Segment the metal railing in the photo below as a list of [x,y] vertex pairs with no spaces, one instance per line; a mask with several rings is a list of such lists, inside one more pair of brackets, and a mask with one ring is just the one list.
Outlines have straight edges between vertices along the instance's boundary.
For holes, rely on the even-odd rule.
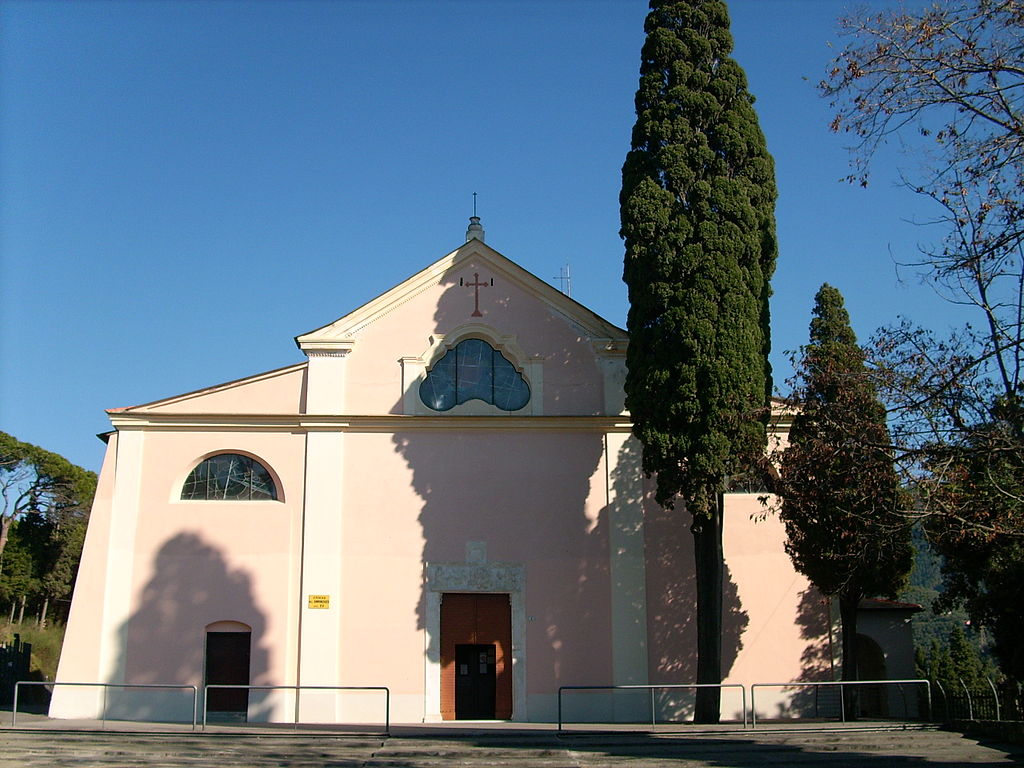
[[1012,721],[1024,719],[1024,690],[1019,682],[1007,681],[996,682],[986,676],[969,685],[961,678],[946,679],[946,684],[937,679],[931,681],[939,693],[934,704],[933,714],[937,720],[943,721],[968,720],[979,720]]
[[29,681],[19,681],[15,683],[13,701],[11,726],[15,728],[17,719],[19,687],[23,685],[58,686],[98,687],[102,689],[101,720],[102,727],[105,728],[107,717],[107,692],[108,688],[130,689],[192,690],[192,718],[191,722],[192,730],[195,730],[197,722],[197,709],[198,691],[197,686],[185,684],[133,684],[111,683]]
[[[838,687],[840,691],[839,699],[840,717],[842,722],[846,723],[846,708],[843,687],[870,686],[899,686],[902,695],[903,690],[902,685],[923,685],[926,693],[926,712],[925,719],[929,719],[932,707],[931,688],[929,680],[919,679],[905,679],[903,680],[868,680],[846,681],[793,682],[783,683],[757,683],[751,684],[751,727],[755,728],[757,724],[756,705],[756,689],[771,687],[781,688],[830,687]],[[905,718],[910,719],[905,694],[903,700]]]
[[563,691],[634,690],[649,690],[651,707],[651,725],[653,729],[657,724],[656,690],[685,689],[689,690],[715,688],[720,690],[740,688],[742,703],[742,723],[744,730],[747,726],[746,686],[738,684],[674,684],[652,685],[639,684],[633,685],[598,685],[576,686],[559,686],[557,700],[558,708],[558,731],[563,732]]
[[[390,691],[388,687],[382,686],[333,686],[311,685],[253,685],[231,684],[211,684],[205,686],[203,690],[203,710],[202,727],[205,731],[207,724],[207,702],[209,690],[288,690],[300,693],[304,691],[383,691],[385,696],[383,736],[390,736]],[[298,713],[297,708],[293,724],[298,729]]]
[[[922,688],[917,698],[919,710],[923,704],[923,718],[955,716],[955,697],[935,681],[941,697],[943,714],[937,713],[938,702],[932,702],[931,681],[923,679],[896,680],[825,681],[807,682],[755,683],[750,685],[749,718],[747,704],[747,687],[742,684],[587,685],[559,687],[557,695],[558,732],[565,731],[563,693],[577,691],[650,691],[650,723],[652,727],[659,725],[657,692],[677,689],[694,690],[703,688],[740,689],[742,704],[742,727],[757,727],[756,692],[759,688],[801,689],[815,688],[815,711],[818,689],[835,688],[839,689],[838,704],[839,720],[847,721],[847,697],[843,695],[844,687],[867,686],[898,686],[903,702],[904,716],[909,720],[910,714],[904,686],[918,686]],[[15,682],[12,712],[11,727],[17,726],[20,686],[73,686],[98,688],[102,690],[101,714],[100,718],[103,729],[111,718],[108,714],[108,689],[138,690],[155,689],[191,691],[192,701],[191,727],[195,732],[198,721],[198,686],[186,684],[146,684],[28,681]],[[384,686],[323,686],[211,684],[203,688],[203,729],[207,727],[208,691],[217,689],[286,690],[300,694],[304,691],[378,691],[384,693],[384,735],[390,735],[390,689]],[[1019,684],[1001,700],[992,681],[987,681],[996,716],[1019,716],[1021,693]],[[966,690],[966,714],[970,718],[978,714],[978,698]],[[299,726],[298,699],[293,724]],[[669,720],[662,718],[660,724],[668,724]]]

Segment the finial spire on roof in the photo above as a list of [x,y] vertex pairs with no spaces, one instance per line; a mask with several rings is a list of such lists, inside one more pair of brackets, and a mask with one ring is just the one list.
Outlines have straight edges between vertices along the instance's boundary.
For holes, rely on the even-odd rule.
[[473,192],[473,214],[470,218],[470,222],[466,234],[466,240],[467,242],[473,239],[477,239],[484,243],[485,240],[484,231],[480,223],[480,218],[477,214],[477,193]]

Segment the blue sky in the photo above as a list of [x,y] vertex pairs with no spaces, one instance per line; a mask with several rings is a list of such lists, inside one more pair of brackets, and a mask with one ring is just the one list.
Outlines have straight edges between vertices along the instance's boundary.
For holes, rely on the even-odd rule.
[[[110,428],[103,409],[141,403],[302,361],[292,338],[347,313],[461,244],[475,191],[489,245],[549,281],[570,264],[573,297],[620,326],[626,321],[617,202],[622,161],[629,144],[646,0],[153,0],[149,2],[4,0],[0,16],[0,429],[98,470],[103,447],[94,435]],[[844,140],[827,132],[831,111],[815,89],[838,45],[835,22],[847,3],[830,0],[730,0],[736,58],[745,69],[777,168],[780,253],[773,298],[773,359],[784,387],[785,351],[805,343],[813,295],[826,280],[843,292],[861,340],[902,313],[942,331],[956,319],[952,309],[895,262],[911,260],[933,233],[913,224],[929,214],[912,195],[895,187],[897,153],[884,154],[866,191],[838,181],[848,171]]]

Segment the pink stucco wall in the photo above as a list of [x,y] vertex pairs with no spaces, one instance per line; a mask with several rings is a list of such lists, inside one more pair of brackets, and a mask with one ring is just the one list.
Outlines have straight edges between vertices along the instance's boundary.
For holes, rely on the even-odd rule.
[[[135,565],[132,576],[132,613],[127,622],[125,641],[125,674],[127,682],[193,682],[202,680],[204,627],[216,621],[234,620],[252,626],[252,683],[289,679],[287,656],[289,611],[298,601],[299,534],[301,521],[303,472],[301,436],[268,433],[222,432],[161,432],[148,435],[142,481],[145,491],[139,504]],[[250,454],[275,471],[281,501],[181,501],[181,488],[187,473],[205,456],[223,451]]]
[[[345,671],[354,678],[375,674],[398,692],[423,691],[424,563],[466,562],[466,542],[485,542],[488,561],[526,564],[529,662],[527,666],[529,690],[547,693],[559,685],[610,677],[609,591],[602,435],[594,434],[439,430],[384,434],[352,434],[347,438],[345,476],[354,479],[346,488],[347,517],[343,535],[344,583],[358,586],[346,591]],[[364,617],[379,614],[381,605],[388,606],[388,614],[369,626]],[[388,643],[382,643],[380,632],[387,631]]]
[[[725,568],[723,591],[723,682],[743,684],[831,679],[828,604],[795,569],[784,550],[785,534],[783,525],[755,493],[726,495],[723,541]],[[693,544],[686,510],[667,511],[649,502],[645,517],[648,586],[647,601],[651,683],[686,683],[696,680],[696,605]],[[790,709],[793,693],[780,690],[761,692],[761,703],[768,703],[759,715],[785,713]]]
[[831,679],[828,604],[804,577],[797,573],[784,549],[786,537],[784,526],[759,499],[758,493],[732,495],[728,497],[724,536],[724,551],[730,578],[735,585],[735,607],[746,615],[746,626],[739,639],[742,646],[728,675],[728,682],[784,682],[794,680],[818,680]]
[[446,273],[438,284],[431,286],[403,304],[400,311],[384,315],[355,335],[356,343],[348,363],[347,407],[353,413],[401,413],[402,389],[400,357],[418,356],[429,348],[431,334],[449,334],[468,323],[483,323],[501,334],[513,334],[519,347],[544,359],[544,415],[599,414],[603,407],[602,383],[591,341],[547,305],[539,302],[518,285],[498,275],[494,285],[479,289],[480,318],[473,317],[474,306],[473,289],[459,285],[459,277],[472,281],[474,273],[489,277],[494,271],[472,258]]
[[293,414],[303,411],[306,364],[298,364],[235,382],[230,382],[205,389],[138,407],[135,411],[173,414],[201,413],[214,414]]
[[117,452],[118,437],[115,433],[109,435],[91,512],[75,587],[76,598],[72,603],[65,638],[65,647],[77,649],[73,652],[62,652],[59,662],[57,679],[71,681],[99,681],[103,677],[100,665],[99,642],[102,631],[102,603],[105,586],[106,561],[109,556],[106,545],[110,532],[110,518]]

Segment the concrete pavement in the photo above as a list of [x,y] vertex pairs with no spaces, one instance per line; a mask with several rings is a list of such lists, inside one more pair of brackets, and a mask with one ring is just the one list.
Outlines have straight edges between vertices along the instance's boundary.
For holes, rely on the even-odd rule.
[[704,730],[691,733],[657,734],[608,733],[559,735],[551,730],[396,727],[390,737],[278,732],[94,732],[4,728],[0,733],[0,767],[23,768],[179,768],[439,768],[443,766],[509,768],[756,768],[771,766],[846,768],[910,768],[914,766],[1007,766],[1024,764],[1024,749],[982,744],[955,733],[933,729],[871,730],[856,728],[829,730],[801,727],[767,730]]

